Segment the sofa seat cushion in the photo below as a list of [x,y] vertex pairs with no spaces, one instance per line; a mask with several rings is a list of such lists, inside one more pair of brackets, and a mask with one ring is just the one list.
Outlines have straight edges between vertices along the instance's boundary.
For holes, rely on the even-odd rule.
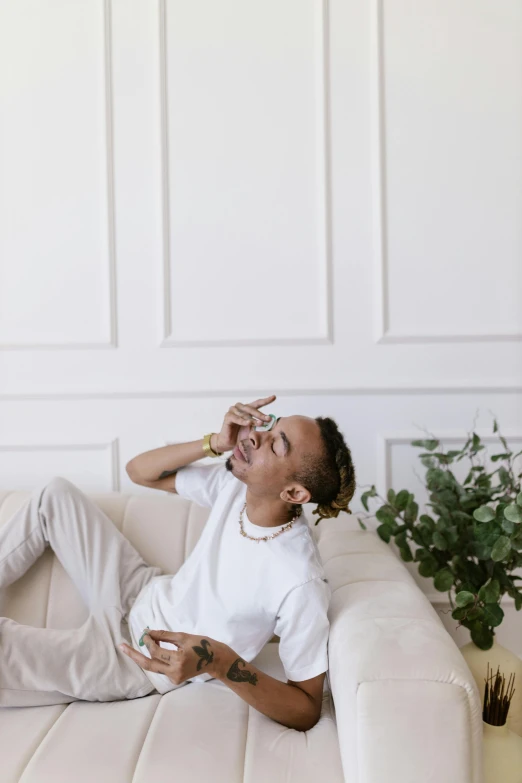
[[[298,780],[302,783],[315,783],[319,778],[334,783],[344,783],[333,707],[329,688],[324,690],[322,714],[318,723],[308,733],[289,729],[252,708],[218,679],[205,682],[193,682],[162,696],[156,693],[138,699],[103,703],[79,701],[64,705],[0,709],[0,733],[2,749],[2,783],[43,783],[48,780],[57,783],[144,783],[164,779],[166,773],[180,783],[191,783],[198,780],[211,780],[215,783],[274,783]],[[276,643],[268,643],[253,662],[263,671],[282,681],[286,681]]]

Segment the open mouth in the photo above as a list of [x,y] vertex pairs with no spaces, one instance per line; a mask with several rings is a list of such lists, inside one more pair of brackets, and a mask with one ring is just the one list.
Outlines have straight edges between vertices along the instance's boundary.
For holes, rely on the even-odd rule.
[[247,462],[240,449],[236,444],[235,450],[234,448],[233,454],[235,457],[241,461]]

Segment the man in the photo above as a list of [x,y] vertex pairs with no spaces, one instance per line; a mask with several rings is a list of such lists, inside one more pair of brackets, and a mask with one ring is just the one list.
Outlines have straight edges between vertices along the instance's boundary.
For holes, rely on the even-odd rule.
[[[252,706],[280,723],[304,731],[314,726],[320,715],[327,659],[329,589],[313,537],[301,512],[303,502],[318,502],[322,516],[336,516],[342,507],[346,511],[356,483],[348,449],[332,420],[296,416],[280,418],[272,429],[263,431],[253,427],[270,418],[258,409],[275,399],[275,395],[245,405],[238,403],[226,414],[221,432],[190,443],[164,447],[137,456],[126,467],[134,482],[178,494],[212,509],[196,548],[174,576],[147,565],[115,527],[75,486],[60,478],[35,493],[27,507],[16,514],[6,531],[0,528],[0,588],[25,572],[48,541],[80,589],[91,611],[89,622],[72,632],[29,628],[0,617],[0,658],[16,656],[16,641],[31,645],[34,631],[55,636],[44,644],[43,660],[30,675],[19,665],[4,678],[0,670],[0,705],[17,706],[21,703],[54,703],[77,699],[104,700],[139,697],[155,690],[161,694],[190,682],[218,678]],[[289,682],[274,679],[249,663],[276,632],[280,637],[280,655]],[[216,456],[234,448],[225,464],[195,465],[204,455]],[[122,636],[130,642],[119,655],[115,649]],[[26,664],[35,666],[34,656],[24,652]],[[65,647],[53,651],[52,643],[63,642]]]

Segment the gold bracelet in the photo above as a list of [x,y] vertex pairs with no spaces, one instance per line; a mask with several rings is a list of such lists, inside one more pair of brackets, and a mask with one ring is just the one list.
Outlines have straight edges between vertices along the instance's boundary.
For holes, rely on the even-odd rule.
[[217,457],[222,455],[222,453],[215,452],[212,448],[210,444],[210,440],[213,433],[209,433],[204,436],[203,441],[203,450],[206,456],[213,457]]

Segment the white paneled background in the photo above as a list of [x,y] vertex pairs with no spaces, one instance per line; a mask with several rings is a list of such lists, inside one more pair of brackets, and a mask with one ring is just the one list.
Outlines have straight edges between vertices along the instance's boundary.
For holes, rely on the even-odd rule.
[[[154,492],[129,482],[124,464],[138,453],[172,442],[194,440],[219,429],[230,404],[276,393],[275,413],[334,416],[352,450],[359,480],[354,511],[361,510],[360,493],[374,483],[383,497],[389,487],[410,489],[422,503],[424,470],[410,442],[428,431],[455,447],[474,429],[495,454],[494,416],[512,447],[522,449],[522,6],[519,0],[218,0],[2,0],[0,12],[0,486],[25,490],[54,475],[65,475],[87,491]],[[522,617],[507,598],[498,640],[522,655]],[[445,597],[406,563],[460,645],[470,638],[449,616]],[[358,529],[355,513],[346,523]]]

